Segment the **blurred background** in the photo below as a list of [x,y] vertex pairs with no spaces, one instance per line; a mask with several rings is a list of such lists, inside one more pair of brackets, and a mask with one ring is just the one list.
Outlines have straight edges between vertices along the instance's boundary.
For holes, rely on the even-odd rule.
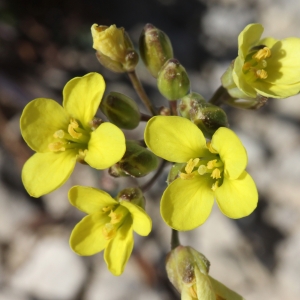
[[[170,230],[159,217],[159,199],[166,186],[167,167],[151,190],[146,193],[147,210],[153,220],[153,232],[147,238],[135,236],[135,248],[122,277],[114,277],[107,269],[101,253],[92,257],[79,257],[69,248],[68,241],[72,228],[84,216],[68,203],[67,194],[70,187],[77,184],[101,188],[114,195],[122,188],[147,182],[151,176],[137,180],[125,178],[114,180],[106,171],[98,172],[78,163],[69,181],[59,190],[38,199],[31,198],[23,188],[20,175],[23,164],[32,154],[20,135],[19,119],[24,106],[32,99],[40,97],[55,99],[61,104],[63,87],[71,78],[91,72],[102,73],[107,83],[106,93],[113,91],[125,93],[138,101],[142,111],[146,112],[134,91],[126,74],[115,74],[106,70],[96,61],[90,31],[91,24],[109,25],[114,24],[127,30],[136,46],[145,23],[151,23],[168,34],[172,42],[175,56],[187,69],[192,85],[192,90],[209,99],[220,84],[220,77],[237,53],[237,36],[248,23],[261,22],[265,28],[264,36],[273,36],[279,39],[291,36],[300,36],[300,2],[296,0],[249,0],[245,1],[233,0],[125,0],[50,0],[33,1],[0,0],[0,300],[51,300],[180,299],[180,295],[176,292],[166,278],[165,257],[170,248]],[[204,254],[211,262],[210,274],[249,300],[263,299],[268,300],[292,300],[299,299],[300,255],[300,96],[282,100],[270,100],[260,111],[247,111],[225,107],[231,127],[239,136],[247,149],[249,158],[248,170],[258,185],[260,198],[258,208],[249,217],[239,220],[227,219],[215,206],[207,222],[196,230],[179,234],[182,244],[191,246]],[[155,79],[151,77],[140,61],[137,71],[150,98],[159,106],[168,104],[157,91]],[[125,132],[127,138],[143,138],[143,123],[137,129]]]

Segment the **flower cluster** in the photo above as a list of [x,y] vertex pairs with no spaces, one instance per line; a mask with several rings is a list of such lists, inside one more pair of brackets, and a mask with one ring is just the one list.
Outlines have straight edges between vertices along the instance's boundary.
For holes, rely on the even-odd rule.
[[[204,223],[211,212],[215,200],[222,213],[232,219],[246,217],[254,211],[258,202],[258,193],[255,183],[246,170],[248,160],[246,150],[238,137],[229,127],[226,112],[219,107],[223,102],[229,104],[234,99],[240,98],[255,101],[261,97],[285,98],[300,92],[300,62],[299,58],[300,38],[288,38],[280,41],[273,38],[260,39],[264,28],[259,24],[249,24],[238,36],[238,55],[221,78],[222,85],[208,102],[200,94],[190,91],[190,82],[186,70],[173,56],[173,48],[166,34],[149,23],[145,27],[139,40],[141,57],[152,76],[156,78],[159,91],[170,102],[170,108],[163,108],[157,116],[156,109],[146,94],[135,72],[139,57],[126,31],[113,25],[109,27],[94,24],[91,29],[96,57],[102,65],[112,71],[122,73],[127,72],[135,89],[151,115],[141,113],[136,102],[127,96],[117,92],[110,92],[101,103],[105,88],[104,78],[96,72],[71,79],[64,88],[62,106],[52,99],[38,98],[27,104],[21,116],[20,125],[22,136],[30,148],[36,152],[23,166],[22,181],[29,194],[34,197],[39,197],[55,190],[68,181],[77,161],[98,170],[109,169],[108,173],[114,177],[125,176],[139,178],[156,170],[156,174],[144,186],[124,189],[114,198],[104,191],[92,187],[74,186],[68,193],[70,204],[87,214],[73,229],[70,239],[70,246],[77,254],[87,256],[104,251],[104,259],[111,273],[118,276],[122,274],[132,252],[134,243],[133,232],[145,237],[151,232],[152,222],[145,210],[145,199],[143,193],[153,184],[164,167],[165,160],[173,163],[168,178],[168,184],[161,198],[160,205],[161,215],[166,224],[172,228],[172,249],[167,260],[167,272],[170,280],[181,294],[182,299],[224,299],[239,300],[241,297],[208,275],[209,264],[206,258],[191,247],[182,247],[178,240],[178,231],[192,230]],[[121,129],[131,130],[137,127],[141,122],[147,122],[144,133],[144,141],[126,139]],[[105,122],[96,117],[99,107],[109,122]],[[250,109],[258,108],[262,105],[251,105]],[[163,162],[158,169],[159,157]]]

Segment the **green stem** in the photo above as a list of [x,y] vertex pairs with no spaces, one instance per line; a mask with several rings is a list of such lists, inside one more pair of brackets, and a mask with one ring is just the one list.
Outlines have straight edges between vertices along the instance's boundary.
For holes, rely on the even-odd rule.
[[171,248],[172,250],[179,246],[180,245],[179,236],[179,232],[177,230],[173,229],[172,228],[171,244]]
[[132,84],[138,95],[146,107],[153,116],[158,114],[156,112],[156,111],[150,100],[145,92],[145,91],[135,71],[130,71],[132,72],[128,72],[128,75],[132,83]]
[[228,93],[226,89],[222,86],[220,86],[215,92],[211,99],[208,102],[217,106],[220,106],[223,102],[225,100],[229,97],[231,98],[231,97]]
[[170,112],[172,116],[176,116],[178,115],[177,112],[177,101],[169,101]]

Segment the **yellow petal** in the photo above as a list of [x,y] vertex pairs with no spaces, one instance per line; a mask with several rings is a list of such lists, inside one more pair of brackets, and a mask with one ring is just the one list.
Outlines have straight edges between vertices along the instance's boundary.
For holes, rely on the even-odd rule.
[[70,80],[65,86],[63,92],[63,106],[73,118],[79,120],[86,129],[90,128],[88,124],[92,120],[96,113],[99,107],[105,88],[105,83],[103,78],[100,74],[96,73],[90,73],[82,77],[77,77]]
[[207,153],[206,145],[206,141],[200,129],[190,121],[184,118],[175,116],[158,116],[150,119],[147,124],[144,136],[147,146],[158,156],[170,161],[180,163],[186,162],[190,159],[202,156]]
[[126,264],[132,252],[133,246],[134,244],[132,228],[132,219],[129,217],[127,217],[122,225],[118,230],[116,235],[110,242],[105,249],[104,258],[108,267],[108,268],[113,275],[118,276],[122,274],[124,270]]
[[244,63],[244,59],[240,58],[242,57],[237,57],[235,60],[234,65],[234,69],[232,72],[232,76],[235,83],[239,89],[249,97],[251,98],[255,98],[257,97],[257,93],[254,88],[254,87],[249,84],[246,79],[246,77],[243,72],[242,70]]
[[98,169],[105,169],[111,166],[120,160],[123,156],[126,150],[125,139],[123,132],[116,126],[110,123],[104,123],[99,126],[96,130],[91,133],[91,137],[88,146],[88,151],[85,160],[91,167]]
[[257,93],[266,97],[277,98],[286,98],[296,94],[299,93],[300,89],[300,83],[293,84],[291,85],[287,85],[271,84],[267,82],[256,82],[254,87]]
[[169,226],[177,230],[184,231],[191,230],[203,224],[209,216],[213,205],[214,199],[210,184],[211,180],[209,177],[201,176],[200,175],[188,180],[183,180],[179,178],[174,181],[168,186],[163,195],[161,200],[160,209],[162,217]]
[[243,145],[237,135],[231,130],[224,127],[220,127],[215,133],[212,138],[211,145],[218,153],[220,157],[224,164],[225,175],[231,179],[237,179],[240,175],[245,169],[247,165],[247,154],[245,149]]
[[257,205],[258,199],[258,195],[255,183],[249,174],[245,170],[238,179],[234,180],[230,180],[225,177],[223,183],[215,192],[216,199],[219,207],[223,214],[233,219],[240,218],[247,216],[253,212]]
[[70,150],[70,151],[61,152],[57,153],[52,152],[44,153],[37,153],[27,160],[23,167],[22,172],[22,180],[26,190],[31,196],[35,197],[39,197],[45,194],[49,193],[58,188],[65,183],[70,176],[74,168],[76,161],[76,153]]
[[147,236],[151,231],[152,225],[152,221],[151,219],[145,211],[145,210],[138,206],[132,203],[125,201],[121,201],[120,204],[128,209],[130,213],[133,220],[133,224],[132,225],[135,232],[142,236]]
[[197,299],[210,300],[216,300],[216,298],[212,285],[208,276],[200,272],[201,271],[197,268],[194,269],[196,278],[197,294]]
[[102,234],[102,229],[105,224],[110,222],[110,218],[106,216],[103,216],[101,212],[98,212],[91,215],[84,217],[74,228],[71,234],[69,243],[73,251],[80,255],[84,256],[88,256],[93,255],[103,250],[107,246],[108,242],[104,237],[103,232]]
[[80,210],[88,214],[92,214],[96,212],[101,212],[104,207],[110,206],[114,206],[118,204],[118,202],[112,198],[109,194],[101,190],[89,187],[81,186],[75,186],[70,189],[68,194],[69,200],[72,205],[76,207]]
[[259,41],[264,29],[262,25],[257,23],[255,24],[248,24],[240,34],[238,38],[238,42],[239,52],[238,51],[239,56],[243,58],[244,59],[248,53],[249,50],[254,46],[256,46]]
[[28,146],[35,151],[40,152],[50,152],[48,145],[53,142],[54,139],[53,134],[58,130],[67,128],[69,123],[69,117],[66,111],[56,101],[49,99],[42,98],[38,98],[28,103],[24,109],[20,121],[20,125],[21,133]]
[[275,44],[280,40],[275,39],[272,37],[268,37],[261,39],[258,43],[258,45],[264,45],[268,47],[268,48],[272,48],[274,44]]

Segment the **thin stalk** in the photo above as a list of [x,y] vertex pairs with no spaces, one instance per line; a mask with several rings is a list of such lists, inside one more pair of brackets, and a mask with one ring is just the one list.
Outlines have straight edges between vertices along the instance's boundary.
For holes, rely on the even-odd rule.
[[226,89],[222,86],[220,86],[215,92],[211,99],[208,102],[217,106],[220,106],[223,102],[225,100],[229,97],[231,98]]
[[142,186],[139,188],[144,192],[148,191],[155,182],[157,179],[161,174],[161,173],[165,166],[167,162],[166,160],[163,160],[160,165],[158,169],[156,171],[153,177],[146,183]]
[[150,120],[152,116],[150,116],[146,114],[140,113],[140,121],[142,122],[146,122]]
[[177,230],[173,229],[172,228],[171,244],[171,250],[172,250],[179,246],[180,245],[179,236],[179,232]]
[[178,115],[177,110],[177,101],[169,101],[170,112],[172,116],[176,116]]
[[155,109],[152,103],[145,92],[145,91],[135,71],[131,71],[133,72],[128,72],[128,75],[132,83],[132,84],[138,95],[144,104],[145,106],[153,116],[157,114]]

